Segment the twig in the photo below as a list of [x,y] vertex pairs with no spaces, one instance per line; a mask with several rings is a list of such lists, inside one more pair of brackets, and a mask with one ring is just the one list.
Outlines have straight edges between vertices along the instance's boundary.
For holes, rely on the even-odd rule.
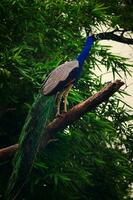
[[[42,139],[43,142],[41,143],[40,148],[44,148],[47,144],[57,132],[62,130],[67,127],[67,126],[72,124],[79,119],[86,113],[93,110],[103,102],[107,101],[116,91],[118,91],[121,86],[125,83],[119,80],[117,80],[112,83],[110,83],[100,91],[94,95],[90,97],[84,101],[78,104],[72,108],[66,113],[62,114],[61,117],[59,117],[53,120],[46,128],[44,137]],[[18,144],[16,144],[0,150],[0,160],[4,158],[2,157],[6,157],[6,158],[10,156],[17,150],[18,146]]]

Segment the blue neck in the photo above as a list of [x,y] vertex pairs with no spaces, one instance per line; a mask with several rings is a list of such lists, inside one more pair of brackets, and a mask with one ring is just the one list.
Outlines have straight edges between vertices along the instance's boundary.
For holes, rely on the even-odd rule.
[[84,62],[89,54],[91,48],[94,42],[94,37],[93,36],[89,36],[86,41],[85,45],[81,53],[79,54],[81,55],[78,55],[77,59],[79,62],[80,67],[83,66]]

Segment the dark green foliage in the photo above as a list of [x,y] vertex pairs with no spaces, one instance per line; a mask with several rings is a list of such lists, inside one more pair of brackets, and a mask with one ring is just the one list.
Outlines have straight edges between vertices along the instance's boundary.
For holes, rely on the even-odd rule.
[[[0,7],[0,66],[0,143],[1,147],[10,145],[17,142],[28,112],[34,100],[34,94],[36,97],[40,86],[50,71],[64,61],[74,59],[80,51],[85,40],[85,34],[89,34],[93,28],[98,29],[103,25],[112,26],[118,25],[122,28],[128,29],[132,31],[132,5],[130,1],[76,0],[48,0],[44,1],[40,0],[0,0]],[[64,132],[56,134],[58,141],[49,143],[45,151],[40,152],[28,181],[19,198],[27,200],[39,199],[54,200],[70,200],[74,199],[87,200],[120,200],[125,199],[130,200],[130,185],[132,181],[132,149],[133,117],[127,109],[125,103],[123,103],[120,95],[124,95],[124,91],[120,91],[119,95],[115,95],[96,109],[93,113],[86,114],[82,119],[72,126],[67,128]],[[100,90],[103,86],[102,79],[95,74],[94,69],[99,68],[106,67],[107,71],[112,70],[114,77],[119,73],[119,69],[126,74],[130,72],[130,68],[125,59],[114,55],[109,51],[110,47],[102,46],[97,42],[91,52],[90,56],[87,60],[81,77],[75,88],[71,92],[68,99],[70,108],[77,103],[82,101],[89,96]],[[12,172],[11,161],[0,163],[0,195],[4,196],[7,186],[7,181]],[[42,112],[36,114],[36,121],[41,114],[46,111],[42,109]],[[40,137],[41,132],[37,135],[34,131],[35,138]],[[35,158],[27,157],[31,162]],[[19,185],[14,188],[17,190]],[[31,149],[32,153],[35,150]],[[35,131],[39,132],[39,129]],[[21,167],[22,173],[24,173]]]
[[113,18],[112,20],[112,24],[113,26],[118,25],[122,28],[124,28],[126,30],[133,31],[133,23],[132,25],[133,17],[133,11],[132,13],[133,8],[133,4],[132,0],[122,0],[118,1],[114,0],[107,0],[109,1],[103,0],[97,0],[100,2],[104,3],[108,8],[108,10],[107,10],[110,15],[111,13]]

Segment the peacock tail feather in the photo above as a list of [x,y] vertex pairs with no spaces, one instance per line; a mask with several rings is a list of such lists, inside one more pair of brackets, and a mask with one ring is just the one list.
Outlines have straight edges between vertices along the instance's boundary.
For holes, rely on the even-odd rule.
[[46,96],[42,94],[39,94],[36,98],[34,103],[28,115],[21,133],[19,141],[19,147],[18,151],[17,151],[13,161],[13,171],[11,177],[10,177],[6,196],[8,197],[5,199],[14,200],[18,197],[18,196],[21,190],[25,184],[27,180],[27,178],[30,173],[32,169],[33,164],[36,158],[42,138],[43,135],[44,137],[46,126],[47,128],[48,123],[54,119],[56,110],[55,107],[55,96]]

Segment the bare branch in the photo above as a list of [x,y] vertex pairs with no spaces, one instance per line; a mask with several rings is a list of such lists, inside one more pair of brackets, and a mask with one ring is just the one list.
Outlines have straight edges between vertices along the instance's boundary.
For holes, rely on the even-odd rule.
[[[113,40],[121,43],[128,44],[133,44],[133,39],[132,38],[128,38],[123,36],[123,31],[126,32],[123,30],[113,30],[115,31],[107,32],[106,32],[95,34],[96,37],[101,40]],[[120,35],[115,34],[115,32],[120,32],[118,33],[122,32],[121,33]]]
[[62,114],[62,116],[58,118],[57,118],[52,122],[48,125],[47,130],[48,133],[50,134],[54,134],[54,133],[62,130],[67,127],[67,126],[72,124],[83,116],[84,114],[93,110],[99,105],[104,102],[110,97],[123,85],[124,85],[124,82],[120,81],[121,80],[117,80],[112,83],[110,83],[100,91],[94,95],[90,97],[86,100],[78,104],[72,108],[66,113]]
[[[94,95],[90,97],[84,101],[78,104],[72,108],[66,113],[63,114],[59,117],[53,120],[47,127],[45,131],[44,137],[43,137],[41,145],[40,143],[40,148],[45,148],[49,141],[50,142],[53,137],[53,135],[59,131],[60,131],[67,127],[67,126],[72,124],[79,119],[86,113],[93,110],[103,102],[105,102],[110,97],[125,83],[119,80],[117,80],[112,83],[110,83],[100,91]],[[16,145],[10,146],[8,147],[0,150],[0,160],[4,157],[10,157],[7,155],[10,155],[16,151],[18,147],[18,144],[14,144]]]
[[18,148],[18,144],[14,144],[14,145],[4,148],[0,149],[0,160],[6,160],[10,158],[14,153],[17,149]]

